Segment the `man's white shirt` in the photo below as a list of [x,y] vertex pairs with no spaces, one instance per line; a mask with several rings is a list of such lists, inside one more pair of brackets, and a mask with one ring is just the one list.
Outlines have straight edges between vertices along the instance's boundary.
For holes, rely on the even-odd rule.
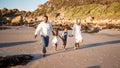
[[35,35],[39,35],[38,34],[45,36],[49,36],[53,30],[52,25],[50,22],[44,23],[46,22],[41,22],[37,27],[35,33]]

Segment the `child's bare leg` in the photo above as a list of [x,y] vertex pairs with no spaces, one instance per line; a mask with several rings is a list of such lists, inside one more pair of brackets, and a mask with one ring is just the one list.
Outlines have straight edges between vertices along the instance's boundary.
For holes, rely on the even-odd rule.
[[61,45],[61,48],[64,48],[64,45]]
[[67,45],[64,45],[64,50],[66,46]]
[[64,44],[64,50],[66,47],[67,41],[65,41]]
[[65,49],[66,45],[65,46],[63,43],[62,48]]
[[55,44],[55,51],[57,51],[57,44]]
[[80,44],[78,42],[77,47],[78,49],[80,45]]
[[74,49],[77,49],[77,44],[79,43],[75,43]]
[[82,40],[80,40],[77,47],[79,48],[81,43],[82,43]]

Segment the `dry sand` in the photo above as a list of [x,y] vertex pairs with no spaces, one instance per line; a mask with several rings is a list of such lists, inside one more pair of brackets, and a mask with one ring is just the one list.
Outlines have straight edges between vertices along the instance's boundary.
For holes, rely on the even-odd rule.
[[[35,57],[34,58],[31,62],[30,62],[27,64],[23,66],[24,65],[18,65],[11,68],[120,68],[120,31],[114,30],[115,29],[107,30],[103,30],[98,33],[93,33],[89,34],[87,33],[83,33],[84,41],[80,48],[76,50],[73,49],[74,42],[74,38],[72,37],[68,37],[67,50],[65,50],[61,49],[61,46],[58,46],[58,51],[54,51],[53,47],[51,43],[52,36],[51,35],[49,47],[47,49],[47,56],[43,58],[41,54],[43,53],[41,51],[42,45],[41,41],[39,37],[36,38],[38,39],[34,39],[34,33],[35,29],[34,28],[26,27],[17,27],[15,28],[3,30],[0,30],[0,56],[12,55],[21,54],[29,54]],[[69,31],[69,35],[71,32],[72,31]],[[61,40],[60,41],[61,43]]]

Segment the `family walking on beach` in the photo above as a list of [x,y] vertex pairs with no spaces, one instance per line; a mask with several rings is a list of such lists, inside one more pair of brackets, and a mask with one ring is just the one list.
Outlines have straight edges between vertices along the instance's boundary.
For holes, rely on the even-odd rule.
[[[58,29],[53,29],[52,25],[48,20],[48,16],[46,15],[43,16],[43,20],[37,27],[35,33],[35,39],[38,35],[38,33],[41,37],[42,43],[42,47],[43,57],[45,57],[47,50],[46,52],[46,47],[48,47],[49,43],[49,38],[51,33],[52,33],[54,37],[53,36],[52,43],[53,45],[55,50],[57,51],[57,48],[59,41],[58,37],[59,38],[60,37],[62,41],[63,42],[62,47],[63,48],[65,49],[67,42],[68,31],[67,28],[64,28],[64,30],[62,34],[60,36],[59,33]],[[81,32],[81,20],[79,19],[77,19],[76,22],[73,27],[72,36],[74,36],[75,40],[75,42],[74,49],[80,48],[79,47],[81,42],[82,44],[83,40]]]

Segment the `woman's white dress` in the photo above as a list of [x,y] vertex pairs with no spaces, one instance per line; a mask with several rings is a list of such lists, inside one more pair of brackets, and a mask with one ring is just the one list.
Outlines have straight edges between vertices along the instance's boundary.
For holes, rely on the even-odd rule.
[[74,24],[73,29],[73,34],[75,38],[75,42],[78,43],[83,40],[81,30],[81,25]]

